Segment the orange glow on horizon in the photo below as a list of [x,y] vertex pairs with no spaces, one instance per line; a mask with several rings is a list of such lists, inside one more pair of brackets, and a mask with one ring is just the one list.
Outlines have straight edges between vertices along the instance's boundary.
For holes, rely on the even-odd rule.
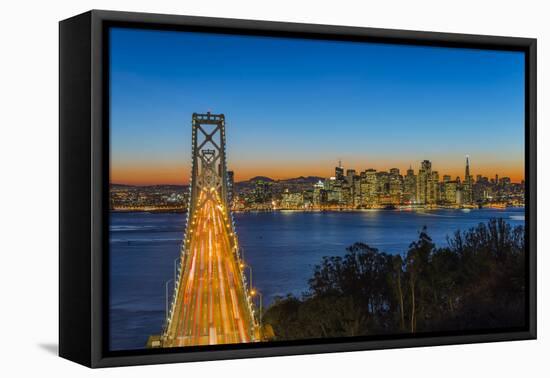
[[[183,165],[166,165],[151,166],[113,166],[111,170],[110,183],[136,185],[188,185],[190,176],[190,167]],[[326,178],[334,176],[334,170],[337,164],[304,164],[300,165],[288,163],[284,164],[270,162],[264,165],[260,163],[239,167],[228,166],[228,169],[235,171],[235,182],[245,181],[258,176],[264,176],[275,180],[288,179],[303,176],[316,176]],[[497,174],[501,177],[510,177],[512,182],[521,182],[524,178],[524,171],[521,163],[507,168],[493,168],[485,166],[476,169],[475,165],[470,167],[474,180],[478,174],[492,179]],[[464,180],[464,167],[453,167],[446,170],[439,164],[433,163],[433,169],[439,172],[441,182],[444,175],[450,175],[453,181],[457,176]],[[356,175],[368,168],[373,168],[379,171],[386,171],[394,167],[400,168],[400,174],[405,175],[408,166],[373,165],[366,167],[348,167],[356,170]],[[418,164],[413,166],[414,173],[418,174]],[[344,166],[345,171],[349,168]]]
[[144,186],[151,185],[186,185],[189,180],[189,169],[183,165],[177,166],[160,165],[158,166],[135,166],[111,167],[110,176],[110,183]]

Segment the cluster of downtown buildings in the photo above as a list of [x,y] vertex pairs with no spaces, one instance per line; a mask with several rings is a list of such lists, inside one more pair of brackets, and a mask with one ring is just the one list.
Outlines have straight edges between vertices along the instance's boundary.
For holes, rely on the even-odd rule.
[[[512,183],[510,178],[496,175],[492,178],[471,175],[469,160],[467,157],[463,177],[440,176],[439,172],[432,169],[432,163],[427,160],[422,161],[417,173],[410,167],[403,176],[398,168],[393,168],[388,171],[378,171],[374,169],[367,169],[359,173],[353,169],[345,169],[340,165],[335,167],[334,176],[328,178],[314,177],[303,177],[276,181],[266,177],[257,177],[246,181],[234,182],[234,171],[228,171],[228,192],[232,209],[236,211],[306,210],[355,209],[369,209],[402,207],[425,208],[447,207],[454,208],[523,206],[525,201],[525,183]],[[111,189],[111,211],[186,211],[189,198],[188,186],[178,185],[132,186],[112,184]]]
[[[299,187],[292,189],[278,181],[256,180],[253,190],[233,193],[233,210],[313,209],[357,209],[405,207],[420,207],[424,208],[437,207],[463,208],[484,206],[499,207],[524,205],[524,182],[513,184],[508,176],[499,179],[498,175],[491,179],[479,175],[475,178],[470,173],[469,159],[467,157],[464,177],[453,178],[448,175],[440,176],[438,172],[432,169],[432,162],[423,160],[417,173],[410,167],[403,176],[398,168],[393,168],[388,171],[378,171],[374,169],[368,169],[358,173],[353,169],[345,169],[339,164],[333,177],[319,180],[308,188]],[[232,181],[229,187],[234,187]]]
[[144,186],[122,185],[112,184],[110,187],[110,210],[131,212],[132,211],[186,211],[189,196],[187,187],[179,185],[158,185]]

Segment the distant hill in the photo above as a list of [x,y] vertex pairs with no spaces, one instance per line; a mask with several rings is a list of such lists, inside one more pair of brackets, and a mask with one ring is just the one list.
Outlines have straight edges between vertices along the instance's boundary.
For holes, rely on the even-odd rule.
[[306,177],[302,176],[294,178],[276,180],[265,176],[257,176],[247,180],[237,182],[237,184],[250,184],[255,183],[259,181],[288,184],[304,184],[308,183],[315,184],[320,180],[324,180],[324,177],[312,176],[308,176]]
[[[307,188],[311,187],[320,180],[324,180],[324,177],[312,176],[302,176],[293,178],[276,180],[266,176],[256,176],[248,180],[240,181],[235,183],[236,188],[241,189],[254,187],[258,181],[269,182],[275,187],[292,187]],[[133,188],[143,190],[156,190],[177,191],[181,191],[187,189],[189,185],[164,185],[160,184],[156,185],[134,185],[115,183],[111,183],[110,187],[115,190],[119,189],[131,189]]]
[[324,180],[324,178],[316,176],[308,176],[306,177],[302,176],[293,178],[277,180],[263,176],[257,176],[248,180],[235,183],[235,190],[239,193],[246,192],[250,192],[254,190],[257,182],[261,181],[270,183],[272,192],[275,194],[281,194],[286,188],[294,192],[299,192],[305,190],[312,190],[314,185],[320,180]]
[[321,180],[322,181],[326,178],[315,176],[309,176],[305,177],[303,176],[299,176],[301,177],[287,179],[283,180],[280,180],[280,182],[289,183],[301,183],[299,184],[305,183],[309,183],[314,184]]
[[257,176],[248,180],[242,181],[240,182],[246,182],[246,181],[250,182],[254,182],[261,181],[271,182],[275,181],[274,179],[264,176]]

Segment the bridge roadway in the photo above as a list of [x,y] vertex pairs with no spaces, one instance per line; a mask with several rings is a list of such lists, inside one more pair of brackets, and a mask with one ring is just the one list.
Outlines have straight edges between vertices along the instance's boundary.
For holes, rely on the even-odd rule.
[[204,189],[200,194],[196,214],[190,218],[190,228],[187,234],[190,238],[189,251],[180,281],[176,301],[163,345],[167,347],[239,343],[254,342],[254,320],[247,301],[245,289],[242,282],[239,263],[232,248],[233,230],[226,210],[222,205],[217,192],[213,191],[209,196]]

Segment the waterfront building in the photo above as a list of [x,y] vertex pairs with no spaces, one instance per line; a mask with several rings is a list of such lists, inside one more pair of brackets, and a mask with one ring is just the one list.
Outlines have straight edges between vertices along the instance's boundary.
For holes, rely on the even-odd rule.
[[439,176],[437,171],[432,171],[432,163],[428,160],[424,160],[421,164],[417,179],[417,203],[425,205],[435,205],[438,199],[438,188]]
[[381,172],[377,172],[376,176],[377,180],[377,192],[379,196],[380,197],[384,197],[389,196],[390,180],[390,176],[388,172],[384,171],[379,171]]
[[[341,180],[339,180],[335,177],[331,177],[325,180],[324,185],[324,189],[326,193],[327,199],[328,204],[333,205],[340,205],[342,201],[342,189],[343,173],[343,169],[342,171]],[[340,167],[335,168],[338,170]]]
[[444,189],[442,197],[442,201],[448,205],[452,205],[457,204],[458,197],[457,199],[457,197],[458,185],[456,181],[452,181],[448,180],[443,182],[443,186],[444,184]]
[[421,164],[421,168],[419,169],[417,181],[417,203],[422,204],[426,204],[427,200],[428,192],[428,176],[431,175],[431,162],[424,160]]
[[361,191],[361,206],[366,207],[371,207],[378,204],[377,193],[377,185],[378,187],[377,178],[377,173],[375,169],[368,169],[361,173],[360,193]]
[[335,167],[335,176],[325,180],[324,187],[327,197],[327,201],[329,205],[344,207],[349,207],[353,206],[353,178],[355,175],[355,170],[351,169],[347,169],[346,175],[344,175],[344,169],[340,162],[338,167]]
[[411,166],[407,171],[405,178],[404,176],[403,191],[403,197],[404,202],[410,203],[416,200],[417,178]]
[[266,203],[271,202],[272,198],[272,193],[271,182],[260,180],[255,182],[255,187],[253,195],[254,202],[258,204],[262,204]]
[[341,187],[341,200],[340,205],[347,207],[352,207],[353,205],[353,195],[352,191],[353,189],[353,185],[349,185],[347,179],[342,182]]
[[439,175],[438,171],[433,171],[431,176],[430,178],[429,187],[430,191],[429,204],[435,204],[439,202],[440,200],[439,179]]
[[307,189],[302,192],[303,198],[303,207],[306,208],[311,208],[313,205],[313,193],[314,193],[313,189]]
[[458,205],[462,205],[464,203],[463,198],[463,193],[462,189],[457,189],[456,196],[456,204]]
[[359,175],[355,175],[353,181],[353,208],[357,208],[361,206],[361,176]]
[[282,209],[299,209],[303,208],[304,204],[304,198],[302,193],[292,193],[287,189],[286,188],[282,194],[281,204],[280,205]]
[[486,177],[479,175],[478,174],[476,180],[473,186],[473,198],[474,202],[484,202],[489,201],[492,197],[494,192],[493,187],[493,181]]
[[314,186],[313,191],[313,198],[312,198],[314,207],[318,207],[322,205],[321,197],[321,192],[324,191],[324,185],[322,181],[318,181]]
[[394,205],[398,205],[402,203],[403,187],[403,177],[400,173],[399,169],[395,168],[391,168],[389,176],[389,189],[390,203]]

